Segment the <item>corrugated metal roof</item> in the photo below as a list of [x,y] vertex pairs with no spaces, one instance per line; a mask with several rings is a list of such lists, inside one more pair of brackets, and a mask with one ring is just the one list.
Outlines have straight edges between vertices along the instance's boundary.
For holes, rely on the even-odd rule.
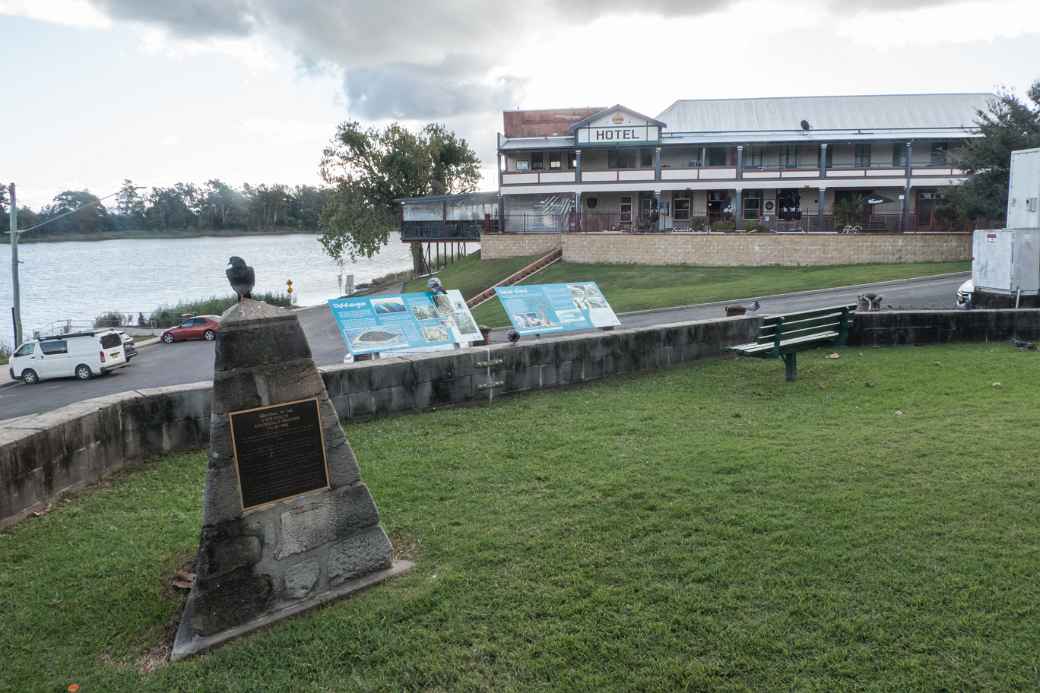
[[927,94],[848,96],[823,96],[677,101],[659,115],[658,119],[666,123],[669,133],[801,130],[801,120],[807,120],[813,129],[840,130],[875,129],[973,128],[977,110],[986,110],[992,94],[973,93],[969,94]]
[[439,203],[444,202],[458,204],[469,204],[492,203],[497,201],[498,195],[498,191],[481,191],[447,195],[435,195],[416,197],[398,198],[394,201],[403,204],[420,204]]

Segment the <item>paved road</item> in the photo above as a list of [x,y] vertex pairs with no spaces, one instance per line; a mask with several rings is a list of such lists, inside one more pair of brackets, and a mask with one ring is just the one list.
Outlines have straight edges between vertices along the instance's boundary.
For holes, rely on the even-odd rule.
[[[130,366],[103,377],[84,382],[68,379],[47,381],[31,387],[20,384],[0,388],[0,420],[46,411],[85,399],[131,390],[211,380],[213,364],[213,344],[204,342],[186,342],[169,345],[160,344],[144,348]],[[949,308],[953,306],[956,289],[969,275],[965,273],[953,276],[915,281],[904,281],[874,285],[870,290],[884,295],[884,304],[897,308]],[[341,363],[346,350],[325,305],[300,310],[299,316],[316,362],[320,365]],[[854,303],[857,295],[869,290],[859,287],[808,292],[770,297],[759,297],[762,314],[803,310],[818,306]],[[694,306],[621,315],[623,327],[636,327],[722,317],[721,304],[703,304]],[[491,339],[496,342],[505,341],[506,330],[496,330]]]

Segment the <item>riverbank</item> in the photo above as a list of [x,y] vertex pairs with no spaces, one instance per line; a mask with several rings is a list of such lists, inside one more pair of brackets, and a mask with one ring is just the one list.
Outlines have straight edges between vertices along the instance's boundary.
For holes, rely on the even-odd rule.
[[[154,240],[217,237],[224,238],[245,236],[254,237],[280,236],[301,234],[318,235],[320,230],[312,229],[277,228],[269,230],[219,229],[184,229],[111,231],[94,233],[80,233],[72,232],[52,233],[36,231],[20,236],[19,244],[122,240]],[[9,244],[9,235],[5,234],[0,237],[0,244]]]

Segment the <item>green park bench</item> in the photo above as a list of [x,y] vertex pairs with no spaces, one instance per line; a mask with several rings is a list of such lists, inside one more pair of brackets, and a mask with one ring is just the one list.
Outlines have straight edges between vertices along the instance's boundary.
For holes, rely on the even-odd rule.
[[797,376],[797,353],[825,345],[842,346],[846,343],[856,308],[853,304],[823,308],[809,311],[770,316],[763,319],[756,340],[750,343],[729,347],[739,355],[760,358],[780,358],[784,360],[786,381],[794,381]]

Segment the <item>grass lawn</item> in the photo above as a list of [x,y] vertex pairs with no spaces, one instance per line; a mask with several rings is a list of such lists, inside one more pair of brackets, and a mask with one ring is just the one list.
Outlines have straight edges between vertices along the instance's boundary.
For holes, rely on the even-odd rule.
[[[557,283],[573,281],[596,281],[616,312],[666,307],[782,293],[970,270],[970,262],[947,263],[869,264],[842,266],[789,267],[732,267],[657,266],[558,263],[531,278],[531,283]],[[438,274],[447,288],[458,288],[467,299],[537,258],[531,257],[481,262],[478,257],[471,257],[449,266]],[[493,300],[474,310],[474,316],[480,324],[495,327],[507,326],[509,322],[498,300]],[[425,291],[424,279],[410,282],[405,291]]]
[[[442,269],[437,274],[447,288],[460,290],[467,299],[514,273],[536,259],[538,257],[523,257],[484,261],[480,260],[479,254],[475,253]],[[409,281],[405,286],[405,291],[426,291],[428,279],[420,278]]]
[[710,361],[642,377],[615,378],[595,385],[504,400],[489,407],[458,408],[349,425],[347,429],[394,544],[418,560],[414,572],[352,598],[282,623],[202,657],[154,669],[154,649],[179,612],[180,600],[166,586],[173,569],[193,554],[199,530],[204,454],[190,454],[153,462],[0,535],[0,690],[60,691],[75,681],[82,691],[585,690],[1003,690],[1040,688],[1037,648],[1040,637],[1040,536],[1036,433],[1040,356],[1001,345],[842,351],[835,361],[816,351],[803,355],[798,383],[785,384],[778,361]]

